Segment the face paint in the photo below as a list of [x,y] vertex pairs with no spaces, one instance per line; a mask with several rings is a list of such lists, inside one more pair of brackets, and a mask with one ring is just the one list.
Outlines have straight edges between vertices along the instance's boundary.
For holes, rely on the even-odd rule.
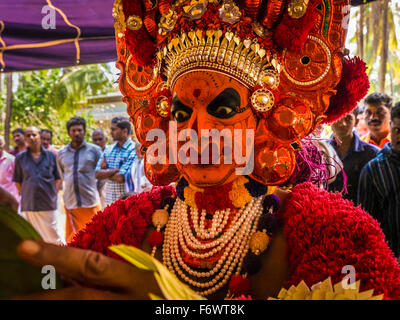
[[[219,157],[216,164],[190,164],[183,165],[178,161],[177,168],[191,184],[199,186],[219,185],[232,181],[237,177],[236,168],[247,165],[250,161],[243,161],[243,158],[249,160],[253,146],[247,144],[246,129],[255,132],[257,124],[256,119],[248,105],[249,91],[238,82],[218,73],[203,71],[197,71],[186,75],[180,78],[173,89],[173,98],[171,104],[171,111],[173,118],[177,123],[178,134],[183,131],[189,129],[194,130],[197,136],[199,160],[205,159],[212,160],[216,153]],[[223,137],[228,136],[228,138],[215,141],[209,136],[212,129],[217,129],[219,134]],[[178,141],[178,150],[185,146],[186,141]],[[237,108],[245,110],[241,113],[236,112]],[[232,163],[226,163],[229,155]],[[232,142],[228,143],[230,138]]]

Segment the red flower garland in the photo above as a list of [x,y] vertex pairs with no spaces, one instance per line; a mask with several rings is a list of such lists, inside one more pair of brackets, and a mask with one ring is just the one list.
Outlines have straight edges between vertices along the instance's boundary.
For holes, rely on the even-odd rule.
[[357,280],[361,280],[361,291],[373,289],[375,295],[384,293],[384,299],[400,299],[400,269],[392,252],[385,242],[384,235],[376,221],[359,207],[354,207],[350,201],[343,200],[339,193],[330,193],[316,188],[310,183],[304,183],[293,188],[292,192],[286,200],[284,207],[281,211],[284,224],[284,232],[287,239],[287,253],[290,271],[290,276],[287,285],[298,285],[302,279],[310,286],[330,276],[333,284],[339,282],[343,279],[342,268],[346,265],[354,265]]
[[124,200],[119,200],[108,206],[101,212],[97,213],[86,227],[75,235],[74,240],[67,245],[92,250],[123,260],[108,249],[109,246],[122,243],[140,248],[146,231],[150,224],[152,215],[155,210],[160,208],[162,201],[168,197],[175,196],[173,186],[167,186],[165,187],[155,187],[149,192],[145,192],[138,195],[134,195]]
[[[400,269],[392,252],[387,245],[383,234],[377,222],[359,207],[354,207],[350,201],[343,200],[339,193],[333,194],[316,188],[310,183],[303,183],[293,188],[292,192],[288,197],[279,212],[284,223],[284,231],[287,241],[287,256],[290,275],[287,286],[299,284],[302,279],[310,286],[331,276],[333,284],[343,280],[342,268],[346,265],[351,265],[355,267],[357,280],[361,280],[361,291],[374,289],[374,294],[384,294],[384,299],[400,299]],[[162,200],[169,197],[174,193],[171,186],[165,187],[154,187],[151,192],[133,196],[124,201],[120,200],[107,207],[104,211],[97,214],[84,230],[80,231],[69,245],[96,251],[121,259],[107,249],[112,244],[122,243],[140,247],[147,227],[150,225],[153,211],[160,208]]]

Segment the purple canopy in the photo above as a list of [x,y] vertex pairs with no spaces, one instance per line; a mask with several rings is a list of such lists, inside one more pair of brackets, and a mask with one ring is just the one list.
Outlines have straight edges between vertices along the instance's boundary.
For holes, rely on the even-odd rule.
[[114,0],[5,0],[0,2],[0,69],[6,72],[71,66],[79,63],[84,64],[115,61],[116,55],[112,11]]
[[[84,64],[116,61],[115,44],[112,11],[114,0],[1,0],[0,5],[0,70],[7,72],[71,66],[78,64]],[[358,5],[372,0],[352,0],[352,4]]]

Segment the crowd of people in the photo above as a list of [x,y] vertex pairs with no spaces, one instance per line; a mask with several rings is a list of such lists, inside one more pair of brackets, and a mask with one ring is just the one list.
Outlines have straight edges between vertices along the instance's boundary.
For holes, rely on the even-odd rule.
[[391,97],[383,93],[373,93],[365,98],[363,106],[357,108],[351,113],[346,115],[332,124],[333,136],[329,141],[337,153],[342,163],[343,170],[329,186],[329,191],[343,191],[342,196],[346,199],[351,200],[355,205],[359,205],[380,223],[389,245],[398,258],[400,254],[400,224],[398,220],[400,212],[400,102],[394,105]]
[[91,133],[92,143],[85,140],[87,131],[85,118],[79,117],[73,117],[66,123],[66,129],[71,140],[69,144],[57,150],[52,144],[53,132],[47,128],[40,129],[32,126],[25,129],[18,128],[11,132],[15,146],[12,150],[6,152],[4,138],[0,136],[0,185],[4,202],[8,201],[24,218],[32,224],[46,242],[64,244],[72,240],[75,234],[89,222],[95,214],[107,205],[122,197],[149,189],[151,185],[144,175],[144,166],[139,143],[132,140],[132,127],[128,118],[122,117],[112,118],[110,132],[115,143],[107,145],[108,139],[107,132],[102,129],[96,129]]
[[[121,198],[150,189],[151,185],[144,175],[144,161],[140,149],[140,144],[132,139],[132,126],[128,118],[118,117],[112,118],[110,130],[114,143],[109,145],[107,131],[100,129],[94,129],[91,134],[92,144],[86,141],[86,120],[80,117],[72,117],[65,126],[72,141],[58,151],[52,144],[53,134],[51,130],[32,127],[15,129],[12,133],[15,146],[9,153],[4,150],[4,139],[0,136],[0,186],[12,195],[18,202],[19,211],[39,232],[46,241],[54,243],[63,243],[71,241],[76,233],[83,228],[99,210]],[[397,223],[400,207],[400,102],[393,106],[392,98],[383,93],[374,93],[365,98],[364,104],[332,124],[333,135],[327,142],[334,150],[341,165],[341,170],[334,179],[330,179],[329,191],[341,192],[344,199],[351,200],[355,205],[359,205],[380,222],[389,244],[396,256],[400,256],[400,223]],[[57,223],[65,214],[65,232],[60,232]]]

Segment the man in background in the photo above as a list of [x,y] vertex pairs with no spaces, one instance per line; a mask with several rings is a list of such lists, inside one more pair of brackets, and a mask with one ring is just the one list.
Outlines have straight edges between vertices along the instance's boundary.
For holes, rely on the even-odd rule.
[[67,121],[67,130],[72,142],[59,151],[57,161],[60,171],[65,183],[64,190],[64,203],[66,214],[66,238],[67,242],[72,240],[74,235],[88,223],[97,212],[101,210],[99,194],[97,188],[97,181],[95,177],[95,169],[98,161],[101,155],[101,151],[99,147],[85,141],[86,127],[86,121],[80,117],[73,117]]
[[26,150],[27,146],[25,142],[25,132],[22,128],[18,128],[12,131],[13,140],[15,144],[15,145],[14,149],[9,152],[11,154],[14,156],[16,156],[20,153]]
[[364,110],[365,118],[369,131],[369,133],[362,137],[361,140],[367,143],[375,145],[381,148],[387,143],[391,141],[390,130],[390,112],[392,105],[392,98],[387,95],[383,93],[373,93],[366,98],[364,102],[365,106],[365,112]]
[[381,226],[389,245],[398,258],[400,254],[400,153],[400,102],[391,110],[390,132],[392,141],[387,143],[379,153],[377,157],[370,161],[364,168],[361,173],[358,194],[358,199],[363,209],[369,213],[380,222]]
[[[105,149],[107,144],[107,134],[105,130],[98,128],[99,129],[95,129],[92,133],[92,143],[98,145],[101,149],[103,153]],[[106,180],[97,180],[97,188],[100,196],[100,200],[102,209],[106,207],[105,198],[105,188]]]
[[4,150],[5,146],[5,142],[4,138],[0,135],[0,186],[8,192],[18,201],[19,199],[19,193],[15,182],[13,182],[14,166],[15,157]]
[[328,140],[335,150],[343,164],[343,169],[347,179],[346,186],[344,183],[343,172],[339,173],[334,181],[329,184],[329,190],[341,192],[344,186],[347,189],[347,193],[342,194],[343,198],[353,201],[354,204],[357,205],[357,195],[359,179],[361,171],[366,164],[375,157],[379,150],[379,148],[362,141],[360,139],[357,133],[354,129],[356,127],[358,122],[356,117],[359,112],[356,108],[353,112],[348,114],[332,124],[333,136],[334,139]]
[[135,144],[129,136],[132,134],[132,127],[128,118],[122,117],[116,117],[112,119],[111,126],[111,135],[115,143],[112,145],[106,148],[102,156],[97,165],[96,172],[96,178],[100,180],[107,180],[105,187],[106,197],[105,204],[107,205],[112,203],[123,196],[125,193],[125,176],[131,168],[136,157]]
[[126,191],[130,194],[138,194],[142,192],[151,190],[152,184],[148,180],[145,175],[144,170],[144,157],[140,151],[141,145],[137,140],[135,143],[136,158],[131,168],[127,173],[125,177]]
[[15,167],[13,179],[21,195],[21,214],[26,220],[32,224],[46,242],[61,244],[63,241],[58,233],[57,222],[57,192],[61,185],[61,179],[57,167],[56,158],[54,154],[44,149],[41,145],[39,129],[35,127],[28,127],[25,132],[25,139],[28,145],[26,151],[18,154],[15,160]]
[[43,147],[45,149],[49,151],[50,151],[57,156],[58,152],[54,147],[52,144],[52,142],[53,134],[51,130],[47,129],[41,129],[40,132],[41,144]]
[[104,150],[107,144],[107,134],[105,130],[98,128],[99,129],[95,129],[92,133],[92,140],[93,144],[98,145],[104,153]]

